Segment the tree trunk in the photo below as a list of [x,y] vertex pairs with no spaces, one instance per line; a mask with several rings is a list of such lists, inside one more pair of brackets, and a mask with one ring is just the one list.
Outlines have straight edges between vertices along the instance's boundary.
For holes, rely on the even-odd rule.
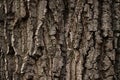
[[0,80],[120,80],[120,0],[0,0]]

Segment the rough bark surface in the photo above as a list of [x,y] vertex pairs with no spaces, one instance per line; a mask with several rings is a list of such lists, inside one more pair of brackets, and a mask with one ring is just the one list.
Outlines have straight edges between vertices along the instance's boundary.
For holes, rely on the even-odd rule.
[[0,0],[0,80],[120,80],[120,0]]

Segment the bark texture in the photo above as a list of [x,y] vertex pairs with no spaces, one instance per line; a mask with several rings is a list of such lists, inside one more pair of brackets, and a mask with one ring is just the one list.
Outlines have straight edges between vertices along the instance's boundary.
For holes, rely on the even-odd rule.
[[120,80],[120,0],[0,0],[0,80]]

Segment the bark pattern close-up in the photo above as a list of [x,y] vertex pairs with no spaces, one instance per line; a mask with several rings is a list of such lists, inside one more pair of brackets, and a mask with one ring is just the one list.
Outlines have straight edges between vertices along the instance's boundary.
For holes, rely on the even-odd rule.
[[120,80],[120,0],[0,0],[0,80]]

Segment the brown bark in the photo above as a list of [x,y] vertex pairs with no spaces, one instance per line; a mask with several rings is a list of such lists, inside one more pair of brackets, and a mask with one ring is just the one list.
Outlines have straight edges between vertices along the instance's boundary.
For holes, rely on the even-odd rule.
[[0,80],[119,80],[120,78],[120,7],[119,9],[120,4],[120,0],[0,0]]

